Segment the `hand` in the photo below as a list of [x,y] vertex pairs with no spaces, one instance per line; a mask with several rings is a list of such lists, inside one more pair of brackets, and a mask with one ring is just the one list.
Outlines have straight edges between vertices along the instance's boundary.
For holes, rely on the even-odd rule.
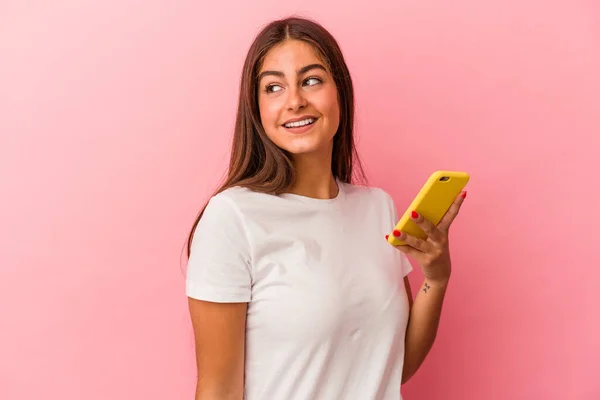
[[404,253],[416,259],[420,265],[425,277],[429,282],[437,284],[446,285],[449,280],[451,272],[451,260],[450,256],[448,234],[450,226],[458,214],[462,204],[466,196],[466,192],[462,192],[455,200],[455,201],[436,227],[421,215],[413,211],[411,217],[427,236],[425,240],[420,239],[406,233],[395,230],[392,234],[407,244],[403,245],[393,246]]

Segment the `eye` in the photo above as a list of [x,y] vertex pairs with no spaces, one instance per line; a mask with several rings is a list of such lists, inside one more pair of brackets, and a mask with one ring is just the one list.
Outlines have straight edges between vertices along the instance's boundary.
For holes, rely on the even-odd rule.
[[264,90],[268,93],[273,93],[277,92],[281,90],[281,86],[276,84],[270,84],[272,85],[267,85],[266,89]]
[[321,79],[320,79],[316,77],[310,77],[304,81],[307,87],[308,86],[312,86],[318,84],[322,82]]

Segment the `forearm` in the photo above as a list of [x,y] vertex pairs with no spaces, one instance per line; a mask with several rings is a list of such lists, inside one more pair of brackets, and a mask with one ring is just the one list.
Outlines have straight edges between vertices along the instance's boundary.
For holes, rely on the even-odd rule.
[[447,286],[447,283],[435,283],[425,280],[419,290],[412,306],[405,339],[405,351],[402,383],[404,383],[414,375],[424,360],[433,345],[437,332],[440,319],[443,302]]
[[[200,365],[197,383],[195,400],[241,400],[243,397],[243,371],[240,367],[234,368],[221,368],[213,363],[211,367]],[[211,373],[206,370],[212,368]],[[227,363],[228,367],[232,363]]]
[[226,388],[216,387],[218,388],[209,388],[201,387],[199,384],[196,389],[195,400],[242,400],[243,396],[242,391],[234,390],[230,390]]

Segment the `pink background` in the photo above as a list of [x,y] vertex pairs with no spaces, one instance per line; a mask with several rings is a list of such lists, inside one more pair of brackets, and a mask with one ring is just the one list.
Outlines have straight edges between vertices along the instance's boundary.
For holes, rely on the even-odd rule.
[[[192,336],[184,291],[182,246],[197,211],[219,181],[226,165],[242,60],[252,38],[264,22],[296,12],[319,20],[338,38],[356,82],[359,146],[372,183],[392,193],[400,210],[407,206],[429,173],[437,169],[463,169],[472,173],[469,195],[452,234],[454,272],[437,341],[421,370],[403,389],[406,400],[600,399],[600,354],[598,225],[600,97],[600,7],[596,1],[542,0],[369,1],[367,6],[345,1],[218,1],[214,2],[149,0],[31,2],[5,0],[0,3],[0,374],[0,398],[68,400],[192,399],[195,372]],[[420,271],[410,275],[414,285],[420,284]]]

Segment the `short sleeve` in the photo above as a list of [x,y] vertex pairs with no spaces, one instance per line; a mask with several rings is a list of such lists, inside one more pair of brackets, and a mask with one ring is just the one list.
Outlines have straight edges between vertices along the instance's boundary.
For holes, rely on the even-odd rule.
[[218,194],[210,199],[194,232],[187,269],[186,286],[186,293],[189,297],[200,300],[215,302],[249,302],[251,297],[251,278],[250,247],[241,212],[232,200],[223,194]]
[[[389,210],[391,216],[390,223],[389,221],[390,226],[389,231],[391,232],[399,221],[399,219],[396,207],[392,197],[386,192],[384,192],[387,198]],[[405,254],[400,251],[397,251],[399,260],[403,273],[402,272],[403,277],[407,276],[413,269],[412,265]]]

